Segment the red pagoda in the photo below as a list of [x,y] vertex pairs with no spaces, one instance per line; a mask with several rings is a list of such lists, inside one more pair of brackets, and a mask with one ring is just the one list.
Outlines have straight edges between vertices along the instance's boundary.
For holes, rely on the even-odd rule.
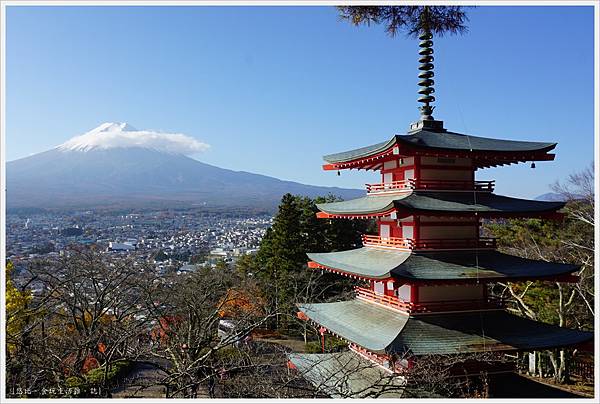
[[[488,283],[502,281],[517,282],[535,280],[558,282],[577,282],[576,265],[531,260],[497,252],[495,239],[480,236],[482,220],[496,218],[537,218],[558,220],[564,203],[520,199],[494,194],[494,181],[477,181],[475,173],[481,169],[524,162],[551,161],[556,143],[514,141],[472,136],[446,130],[442,121],[432,119],[433,83],[431,35],[427,33],[420,36],[421,42],[421,120],[411,125],[407,135],[396,135],[387,141],[358,149],[325,156],[324,170],[364,169],[381,172],[381,182],[366,185],[366,196],[357,199],[318,205],[318,218],[376,219],[378,227],[378,235],[363,235],[363,246],[357,249],[328,253],[308,253],[308,268],[323,270],[364,281],[364,285],[355,289],[355,299],[345,301],[299,305],[299,317],[318,325],[322,333],[329,333],[348,341],[350,351],[326,354],[292,354],[289,361],[308,380],[331,397],[366,397],[373,391],[367,384],[385,374],[401,376],[391,384],[403,385],[402,375],[423,357],[434,355],[467,354],[486,352],[524,352],[576,345],[592,340],[592,333],[568,329],[537,322],[511,314],[504,310],[501,302],[488,295]],[[358,363],[371,363],[349,379],[341,380],[340,367],[359,368]],[[397,393],[380,396],[397,397]]]

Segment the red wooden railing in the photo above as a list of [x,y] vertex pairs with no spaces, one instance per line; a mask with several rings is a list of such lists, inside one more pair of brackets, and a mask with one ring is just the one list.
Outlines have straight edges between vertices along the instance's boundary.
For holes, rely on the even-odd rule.
[[405,250],[423,250],[468,249],[472,248],[489,249],[496,249],[496,238],[458,239],[423,239],[416,241],[412,239],[406,238],[391,237],[385,238],[375,235],[362,235],[362,241],[364,246],[384,248],[391,248]]
[[454,180],[434,180],[412,179],[400,180],[387,183],[366,184],[367,193],[370,194],[394,191],[425,190],[450,190],[469,191],[492,192],[494,188],[495,181],[476,181]]
[[390,191],[406,191],[414,189],[414,184],[409,180],[398,180],[400,181],[395,181],[387,183],[366,184],[367,193],[376,193]]
[[402,311],[411,311],[414,305],[409,302],[405,302],[401,300],[394,296],[381,295],[374,292],[373,290],[361,287],[355,287],[356,297],[360,299],[371,301],[395,308]]
[[504,307],[504,299],[489,296],[486,300],[477,299],[461,300],[452,300],[441,302],[425,302],[417,304],[400,300],[397,297],[378,294],[371,289],[360,287],[355,287],[355,292],[358,299],[375,302],[404,312],[419,313],[469,310],[492,309]]
[[399,238],[395,237],[383,238],[379,236],[375,235],[362,235],[362,239],[363,245],[368,246],[409,250],[413,249],[414,243],[413,239],[405,238]]

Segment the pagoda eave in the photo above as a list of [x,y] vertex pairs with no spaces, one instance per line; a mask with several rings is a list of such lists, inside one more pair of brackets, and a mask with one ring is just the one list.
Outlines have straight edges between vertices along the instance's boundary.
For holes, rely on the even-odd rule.
[[336,218],[345,219],[369,219],[388,216],[398,211],[394,208],[388,210],[381,212],[372,213],[356,214],[333,214],[323,211],[317,212],[316,217],[320,219],[338,219]]
[[290,367],[298,372],[318,390],[332,398],[397,398],[401,398],[404,390],[405,382],[404,378],[391,372],[380,365],[352,350],[343,352],[312,354],[305,354],[295,353],[289,354]]
[[403,278],[392,276],[392,279],[404,281],[413,285],[420,286],[455,285],[464,285],[486,283],[511,282],[513,283],[520,282],[534,281],[547,282],[572,283],[578,283],[580,279],[579,275],[567,274],[562,275],[544,276],[533,276],[513,277],[509,278],[505,277],[496,277],[456,279],[450,279],[444,280],[440,279],[436,280],[426,280],[411,278]]
[[387,272],[379,276],[375,275],[363,275],[342,270],[320,264],[314,261],[309,261],[307,265],[309,269],[313,269],[324,270],[333,273],[339,274],[350,278],[364,280],[364,281],[377,280],[391,280],[392,278],[389,272]]
[[561,212],[469,212],[458,212],[436,211],[430,211],[414,209],[409,210],[405,209],[394,209],[386,210],[386,211],[370,213],[362,213],[358,214],[352,213],[330,213],[322,211],[316,213],[316,217],[320,219],[371,219],[389,216],[393,214],[399,219],[408,217],[417,214],[423,214],[428,216],[444,218],[459,218],[476,217],[489,219],[502,218],[535,218],[560,221],[564,220],[565,214]]
[[491,168],[515,164],[538,161],[553,161],[555,158],[555,154],[515,155],[500,155],[502,154],[492,155],[488,154],[484,155],[453,153],[437,153],[413,151],[404,155],[397,155],[391,152],[376,157],[341,163],[328,163],[322,165],[322,169],[326,171],[353,170],[351,169],[371,171],[381,170],[383,163],[402,157],[412,156],[431,157],[460,158],[472,158],[473,162],[472,167],[478,169]]
[[514,352],[558,348],[589,343],[593,338],[593,332],[574,330],[534,321],[508,313],[502,310],[479,310],[467,312],[433,313],[410,315],[366,301],[356,299],[348,301],[299,305],[300,309],[309,320],[320,325],[330,332],[373,352],[385,354],[409,354],[418,356],[436,354],[462,354],[488,352]]
[[503,277],[477,277],[457,279],[422,279],[413,277],[392,275],[389,271],[380,276],[368,275],[363,275],[346,271],[323,265],[313,261],[309,261],[307,266],[311,269],[322,270],[348,277],[349,278],[367,281],[386,281],[393,280],[418,286],[457,285],[464,285],[484,283],[513,282],[539,281],[541,282],[578,283],[580,279],[579,275],[567,274],[544,276],[525,276]]
[[553,202],[529,200],[497,195],[493,193],[485,192],[438,191],[413,190],[406,192],[391,192],[374,195],[367,195],[363,197],[339,202],[316,204],[319,211],[317,218],[369,218],[387,216],[394,214],[396,219],[402,218],[416,214],[421,215],[445,217],[521,218],[543,218],[560,220],[564,216],[557,211],[565,206],[565,202]]
[[[556,143],[521,142],[477,137],[450,132],[436,133],[422,131],[411,135],[396,135],[390,141],[346,152],[325,156],[326,164],[322,165],[324,170],[360,169],[371,170],[381,169],[384,162],[399,158],[411,156],[457,158],[469,158],[473,160],[473,168],[482,168],[499,166],[531,161],[554,161],[555,155],[548,152],[555,148]],[[472,143],[476,143],[475,147]]]
[[370,247],[363,247],[357,249],[327,253],[308,253],[309,268],[325,270],[364,280],[382,280],[393,279],[404,283],[429,285],[436,284],[462,284],[476,282],[497,282],[533,280],[567,282],[577,282],[578,278],[573,274],[581,268],[577,265],[533,260],[503,253],[493,250],[467,250],[425,251],[415,252],[393,249],[382,249]]

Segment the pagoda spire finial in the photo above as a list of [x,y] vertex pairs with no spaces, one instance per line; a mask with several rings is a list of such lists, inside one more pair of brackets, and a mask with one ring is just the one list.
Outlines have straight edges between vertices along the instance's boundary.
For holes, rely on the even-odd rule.
[[432,115],[435,108],[432,104],[435,100],[434,79],[434,67],[432,23],[429,6],[424,6],[420,14],[419,37],[419,72],[418,76],[419,80],[418,84],[419,88],[418,92],[419,96],[417,102],[424,104],[419,107],[420,115],[419,121],[411,124],[409,129],[409,133],[415,132],[421,130],[426,130],[438,132],[445,132],[442,121],[436,121]]
[[417,101],[425,105],[419,107],[421,115],[420,119],[429,121],[434,119],[432,114],[435,107],[430,105],[430,103],[434,102],[435,98],[432,94],[435,92],[433,79],[434,75],[433,68],[434,70],[433,44],[432,40],[433,36],[428,28],[424,28],[419,37],[420,42],[419,45],[420,48],[419,53],[420,56],[419,61],[420,64],[419,69],[421,71],[418,76],[420,80],[418,84],[420,88],[418,92],[420,96]]

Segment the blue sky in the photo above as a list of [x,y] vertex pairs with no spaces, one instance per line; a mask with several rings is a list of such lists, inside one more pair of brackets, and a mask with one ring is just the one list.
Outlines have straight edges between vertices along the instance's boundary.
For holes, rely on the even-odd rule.
[[[230,169],[248,171],[311,184],[361,188],[365,182],[377,182],[377,173],[342,172],[341,177],[321,170],[322,155],[380,142],[406,130],[410,122],[417,120],[417,41],[403,36],[390,38],[377,26],[357,28],[339,20],[334,7],[11,7],[7,7],[6,88],[6,156],[8,161],[44,151],[105,122],[127,122],[137,128],[184,133],[212,145],[208,151],[195,156],[198,160]],[[556,161],[538,163],[534,170],[528,164],[478,171],[478,179],[496,179],[498,193],[532,198],[550,190],[547,185],[583,168],[594,159],[594,31],[593,7],[481,7],[470,9],[469,33],[436,39],[436,118],[444,120],[446,129],[485,137],[558,142]]]

